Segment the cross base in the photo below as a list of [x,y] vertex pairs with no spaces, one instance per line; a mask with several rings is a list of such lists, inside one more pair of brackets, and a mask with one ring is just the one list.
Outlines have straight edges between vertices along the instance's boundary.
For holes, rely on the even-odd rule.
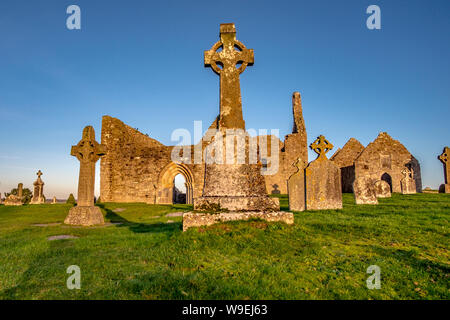
[[189,212],[183,214],[183,231],[193,227],[209,226],[215,224],[230,221],[257,219],[264,220],[270,222],[282,222],[288,224],[294,224],[294,217],[293,213],[289,212],[282,212],[279,211],[275,212],[231,212],[211,214],[207,213],[201,213]]
[[236,212],[245,211],[261,211],[268,212],[280,210],[279,201],[277,198],[271,198],[267,196],[205,196],[194,199],[194,210],[198,211],[211,212],[236,211]]
[[104,220],[103,215],[99,207],[93,206],[77,206],[70,209],[68,215],[64,221],[64,224],[73,225],[89,226],[98,225],[104,225]]

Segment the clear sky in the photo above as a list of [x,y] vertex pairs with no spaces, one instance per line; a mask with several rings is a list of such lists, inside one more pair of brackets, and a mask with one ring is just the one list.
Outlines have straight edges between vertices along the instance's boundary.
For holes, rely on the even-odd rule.
[[[39,1],[9,0],[0,3],[0,192],[8,191],[20,182],[31,189],[38,169],[42,170],[46,196],[64,198],[71,192],[76,193],[79,163],[70,154],[70,146],[79,142],[84,125],[93,125],[99,141],[102,115],[112,115],[169,146],[172,130],[179,128],[193,129],[193,120],[203,120],[205,129],[218,113],[219,77],[203,65],[203,53],[219,39],[219,23],[236,23],[238,39],[255,51],[255,63],[240,76],[244,116],[248,128],[279,129],[282,137],[292,130],[291,96],[293,91],[301,92],[309,143],[322,133],[337,147],[342,147],[351,136],[365,145],[374,140],[380,131],[386,131],[394,138],[400,140],[421,163],[423,186],[438,187],[443,181],[443,168],[437,157],[450,142],[450,0],[418,1],[413,0],[379,1],[348,0],[344,1],[248,1],[146,1],[54,0]],[[67,30],[66,25],[66,7],[76,3],[81,9],[81,30]],[[381,30],[368,30],[366,9],[371,3],[381,7]]]

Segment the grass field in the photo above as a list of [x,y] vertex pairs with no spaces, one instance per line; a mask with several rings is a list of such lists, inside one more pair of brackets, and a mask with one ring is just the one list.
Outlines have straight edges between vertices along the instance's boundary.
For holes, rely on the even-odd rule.
[[[228,223],[181,232],[182,217],[165,217],[166,213],[190,210],[186,205],[155,205],[112,203],[100,204],[107,221],[123,223],[105,227],[77,228],[62,225],[38,226],[32,225],[62,222],[71,206],[62,204],[13,207],[0,206],[0,299],[449,299],[450,268],[449,245],[450,195],[438,194],[395,195],[388,199],[381,199],[378,206],[363,205],[355,206],[352,194],[344,194],[344,209],[340,211],[328,211],[295,213],[295,226],[257,221]],[[381,290],[370,290],[366,287],[367,269],[371,264],[381,267]],[[71,265],[78,265],[81,270],[81,290],[70,290],[66,288],[67,268]],[[80,237],[76,239],[48,241],[47,237],[64,234]],[[287,197],[281,196],[282,209],[287,211]]]

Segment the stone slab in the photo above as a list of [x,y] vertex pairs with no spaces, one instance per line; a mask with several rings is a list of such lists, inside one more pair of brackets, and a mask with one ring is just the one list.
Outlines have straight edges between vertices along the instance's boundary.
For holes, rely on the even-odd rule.
[[176,217],[183,216],[183,212],[172,212],[174,213],[169,213],[164,216],[168,217]]
[[69,235],[54,235],[56,236],[51,236],[46,239],[49,241],[59,240],[70,239],[75,239],[79,238],[77,236]]
[[189,212],[183,214],[183,232],[192,227],[207,226],[222,222],[242,220],[259,219],[265,220],[269,222],[283,222],[287,224],[294,224],[294,215],[290,212],[285,212],[280,211],[276,212],[238,212],[218,213],[214,214],[202,213]]
[[61,225],[61,223],[49,223],[47,224],[32,224],[32,226],[41,227],[48,227]]
[[391,197],[391,193],[390,186],[386,181],[382,180],[377,180],[374,185],[376,196],[378,198],[387,198]]

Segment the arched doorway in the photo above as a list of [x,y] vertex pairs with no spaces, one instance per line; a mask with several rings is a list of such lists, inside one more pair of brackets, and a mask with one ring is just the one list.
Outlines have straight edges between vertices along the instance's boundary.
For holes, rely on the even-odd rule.
[[183,175],[179,173],[175,176],[174,180],[173,197],[173,203],[176,204],[186,204],[186,181]]
[[189,168],[182,164],[178,164],[171,162],[162,170],[158,181],[158,185],[157,198],[156,203],[161,204],[173,204],[175,195],[175,177],[180,174],[183,176],[185,183],[185,204],[193,204],[193,176]]
[[381,180],[382,180],[388,183],[390,187],[390,191],[392,192],[392,180],[391,176],[387,173],[385,173],[381,176]]

